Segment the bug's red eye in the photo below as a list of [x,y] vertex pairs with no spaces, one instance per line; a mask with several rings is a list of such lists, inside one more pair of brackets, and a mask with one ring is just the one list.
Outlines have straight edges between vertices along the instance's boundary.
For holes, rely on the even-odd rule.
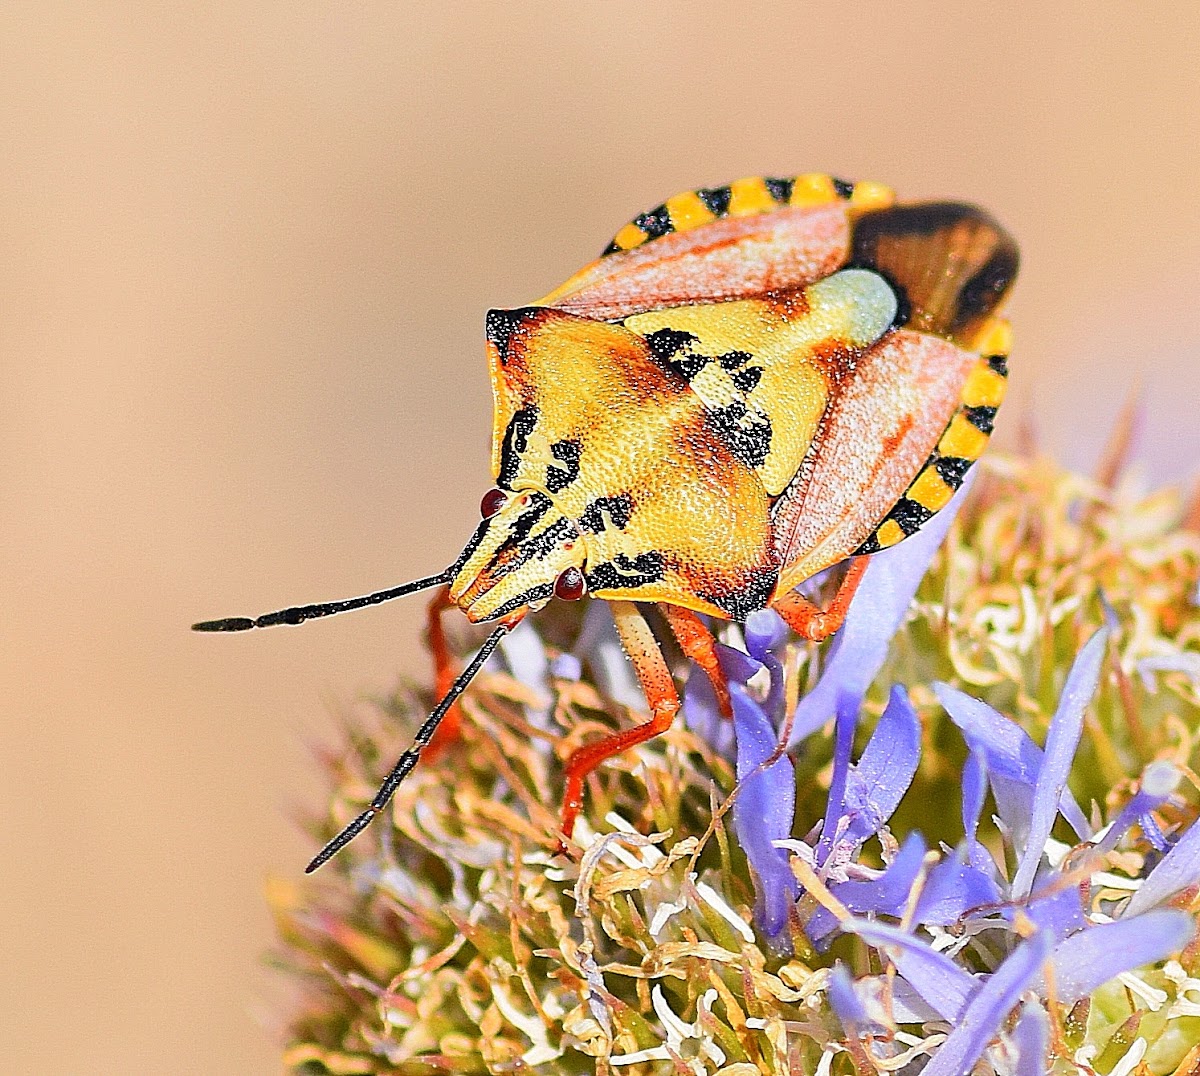
[[557,598],[572,601],[581,599],[585,593],[587,588],[585,578],[581,570],[576,567],[570,567],[559,575],[554,585],[554,593]]
[[482,518],[486,519],[496,514],[506,502],[508,495],[502,490],[494,488],[485,493],[481,499],[480,508]]

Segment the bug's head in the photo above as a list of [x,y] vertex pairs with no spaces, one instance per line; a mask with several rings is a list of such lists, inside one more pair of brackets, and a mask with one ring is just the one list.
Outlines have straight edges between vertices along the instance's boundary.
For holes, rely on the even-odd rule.
[[554,507],[548,495],[536,490],[514,491],[490,490],[480,505],[484,520],[467,547],[460,566],[450,585],[450,598],[475,622],[498,619],[529,607],[537,609],[554,596],[571,600],[583,597],[586,587],[582,570],[585,558],[584,544],[575,523]]

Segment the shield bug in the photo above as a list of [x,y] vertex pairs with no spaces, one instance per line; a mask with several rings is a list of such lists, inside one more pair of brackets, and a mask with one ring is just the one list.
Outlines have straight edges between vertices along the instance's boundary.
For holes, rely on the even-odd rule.
[[[986,444],[1005,389],[1009,328],[997,313],[1016,275],[1017,246],[991,216],[974,206],[950,202],[898,205],[888,187],[812,174],[786,179],[756,177],[676,195],[623,226],[599,258],[533,305],[488,313],[485,333],[495,402],[491,467],[496,486],[483,497],[480,524],[455,563],[436,575],[361,598],[197,624],[197,631],[234,631],[312,619],[438,586],[429,613],[440,701],[365,810],[313,859],[311,872],[368,826],[412,768],[462,691],[513,625],[551,599],[610,601],[618,632],[646,694],[650,720],[580,747],[566,759],[562,831],[569,836],[581,806],[584,777],[607,759],[666,730],[680,707],[673,677],[637,602],[657,603],[682,649],[711,681],[723,710],[730,700],[704,616],[740,622],[755,609],[774,608],[801,637],[817,641],[838,630],[869,556],[913,534],[949,501]],[[438,619],[451,606],[496,628],[461,674],[455,676]],[[818,608],[795,589],[815,574],[845,562],[847,570],[827,608]]]

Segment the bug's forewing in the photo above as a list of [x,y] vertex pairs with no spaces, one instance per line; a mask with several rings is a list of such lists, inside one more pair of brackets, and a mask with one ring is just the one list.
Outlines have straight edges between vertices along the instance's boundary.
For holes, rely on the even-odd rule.
[[768,215],[720,220],[693,231],[668,235],[638,248],[601,258],[540,302],[593,318],[611,321],[653,309],[737,298],[804,285],[830,274],[847,261],[850,238],[848,210],[842,203],[812,208],[787,208]]
[[875,182],[847,183],[817,172],[789,178],[746,177],[726,186],[682,192],[636,218],[620,230],[602,256],[539,302],[600,320],[619,320],[646,311],[695,303],[711,303],[801,287],[825,277],[848,261],[851,239],[851,219],[864,212],[893,204],[894,192]]
[[782,563],[779,593],[851,555],[877,551],[910,535],[947,503],[968,469],[986,447],[996,409],[1004,396],[1008,342],[1007,324],[995,315],[1015,277],[1018,261],[1016,244],[989,215],[975,207],[948,202],[890,208],[857,220],[852,239],[852,262],[881,272],[897,290],[905,309],[906,329],[889,334],[848,368],[831,398],[819,432],[793,482],[773,507],[777,551]]
[[793,483],[774,506],[775,545],[783,567],[777,592],[783,593],[823,569],[844,560],[864,544],[903,495],[934,450],[959,405],[963,385],[979,357],[937,337],[902,330],[893,333],[861,357],[824,414],[821,430]]

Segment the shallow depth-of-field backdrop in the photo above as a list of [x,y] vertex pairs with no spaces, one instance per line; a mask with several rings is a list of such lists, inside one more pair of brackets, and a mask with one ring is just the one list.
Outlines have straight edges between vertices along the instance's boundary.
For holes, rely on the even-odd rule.
[[593,257],[625,220],[678,190],[754,174],[820,170],[890,183],[906,198],[961,197],[988,206],[1022,243],[1010,400],[999,421],[1001,443],[1015,444],[1023,415],[1067,462],[1088,466],[1125,397],[1145,385],[1144,468],[1162,479],[1192,476],[1198,453],[1200,239],[1198,7],[1090,2],[1022,4],[411,3],[7,4],[0,11],[0,1070],[15,1073],[276,1073],[275,1032],[287,990],[262,962],[273,938],[261,891],[268,872],[298,875],[311,850],[291,819],[325,795],[307,747],[335,736],[335,710],[420,672],[420,598],[296,629],[226,637],[190,635],[191,620],[355,594],[445,567],[468,536],[489,477],[490,396],[481,337],[485,309],[531,301]]

